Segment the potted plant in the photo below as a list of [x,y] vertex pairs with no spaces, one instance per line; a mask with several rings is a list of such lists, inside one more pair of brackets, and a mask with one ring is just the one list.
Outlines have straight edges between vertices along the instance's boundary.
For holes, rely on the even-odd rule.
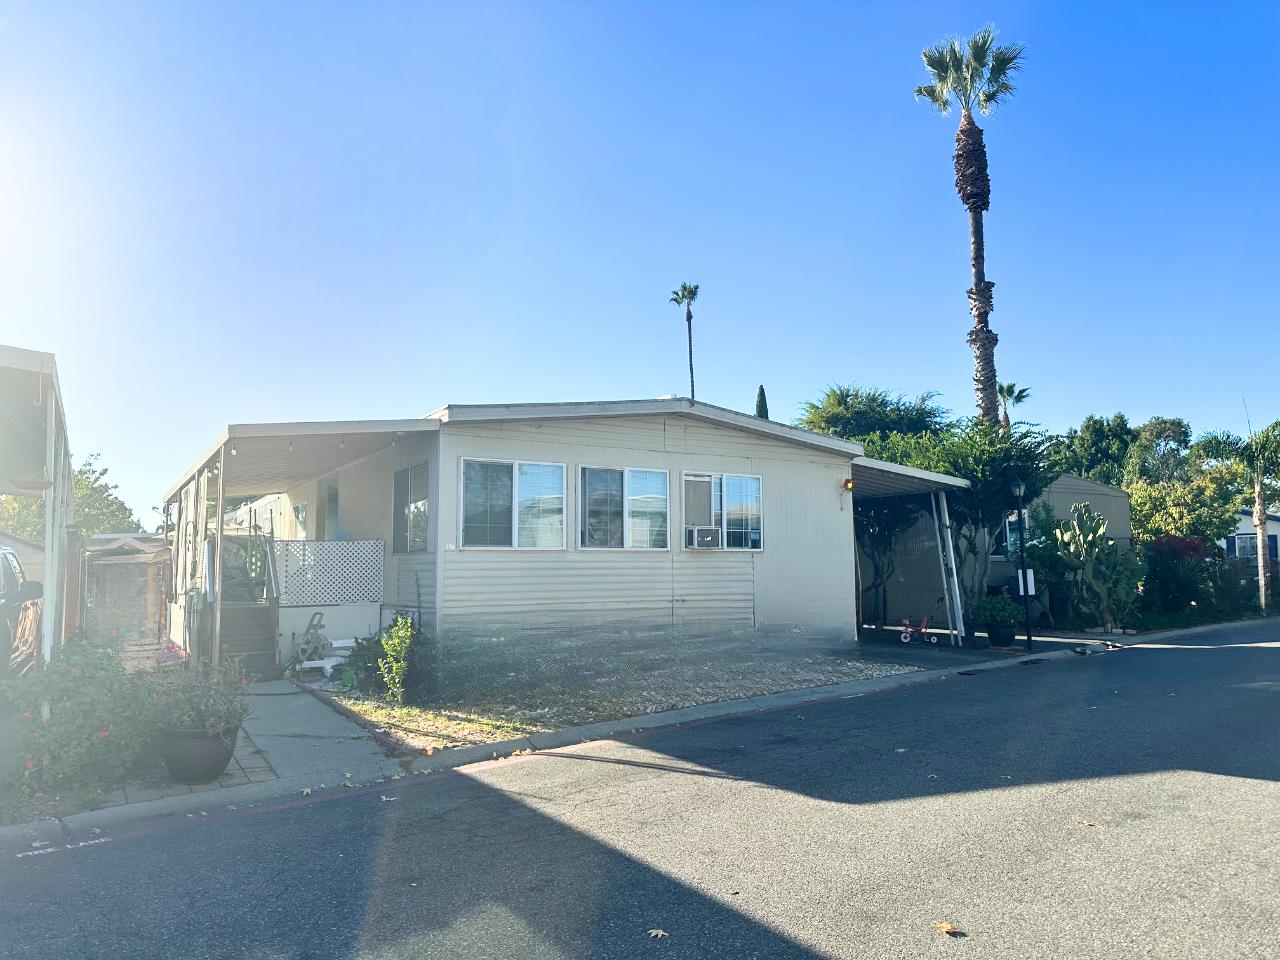
[[220,776],[229,764],[237,741],[240,724],[248,713],[247,679],[234,661],[215,667],[181,664],[161,669],[147,676],[146,683],[155,723],[160,754],[172,780],[181,783],[208,783]]
[[987,634],[991,645],[1005,647],[1013,645],[1017,626],[1023,613],[1010,597],[1002,596],[980,598],[971,605],[969,611],[970,620],[980,626]]

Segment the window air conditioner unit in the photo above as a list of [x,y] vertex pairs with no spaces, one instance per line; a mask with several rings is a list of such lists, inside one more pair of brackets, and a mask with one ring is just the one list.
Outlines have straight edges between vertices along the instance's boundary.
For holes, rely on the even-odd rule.
[[686,547],[693,549],[717,549],[721,547],[721,531],[718,527],[699,526],[688,528],[686,532]]

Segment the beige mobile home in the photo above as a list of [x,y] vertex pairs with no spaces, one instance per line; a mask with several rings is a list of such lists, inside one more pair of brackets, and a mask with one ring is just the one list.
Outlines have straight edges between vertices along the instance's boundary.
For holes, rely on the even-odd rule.
[[[253,658],[251,670],[289,662],[298,638],[319,612],[329,638],[373,633],[398,611],[411,611],[452,660],[491,646],[556,639],[583,644],[616,644],[641,634],[694,643],[699,636],[731,632],[772,639],[852,640],[856,637],[853,499],[930,493],[945,513],[945,493],[964,481],[866,458],[860,445],[687,399],[622,402],[446,406],[418,420],[231,425],[166,495],[166,517],[175,539],[173,640],[213,658],[229,652]],[[935,578],[954,565],[940,535]]]

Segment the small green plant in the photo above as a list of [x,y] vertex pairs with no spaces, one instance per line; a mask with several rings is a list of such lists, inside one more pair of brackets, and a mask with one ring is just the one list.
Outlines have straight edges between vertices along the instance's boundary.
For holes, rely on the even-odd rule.
[[171,730],[198,731],[212,734],[240,724],[249,712],[247,693],[248,679],[233,659],[217,667],[203,666],[194,664],[160,669],[144,675],[142,680],[157,726]]
[[358,638],[345,662],[345,666],[353,672],[352,686],[366,687],[370,682],[381,690],[382,682],[380,663],[385,654],[381,635],[376,634],[366,637]]
[[386,699],[400,704],[404,703],[410,652],[416,635],[416,629],[413,619],[404,615],[399,615],[390,628],[383,632],[381,640],[384,655],[378,662],[378,667],[381,678],[386,687]]
[[968,617],[975,623],[1017,626],[1023,615],[1022,609],[1008,596],[996,596],[980,598],[969,605]]
[[12,712],[16,746],[9,775],[18,796],[105,786],[133,768],[148,750],[152,729],[150,705],[137,675],[129,675],[115,652],[85,643],[75,643],[61,650],[56,660],[23,675],[4,679],[0,687],[0,703],[7,699]]

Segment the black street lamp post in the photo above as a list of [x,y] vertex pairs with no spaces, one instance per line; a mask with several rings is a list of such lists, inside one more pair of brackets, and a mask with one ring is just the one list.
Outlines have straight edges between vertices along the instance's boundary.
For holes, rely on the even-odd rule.
[[1014,481],[1011,489],[1017,500],[1017,525],[1019,540],[1019,563],[1020,571],[1019,578],[1024,610],[1026,636],[1028,653],[1032,652],[1033,642],[1031,623],[1030,594],[1030,586],[1026,563],[1025,550],[1025,529],[1023,499],[1025,492],[1025,485],[1020,481]]

